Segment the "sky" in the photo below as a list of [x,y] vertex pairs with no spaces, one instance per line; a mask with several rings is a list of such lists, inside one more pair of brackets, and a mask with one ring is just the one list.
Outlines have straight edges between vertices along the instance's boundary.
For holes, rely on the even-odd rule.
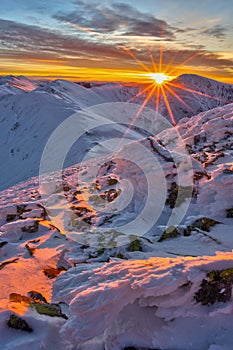
[[72,80],[133,81],[142,81],[142,72],[153,71],[165,71],[173,77],[185,73],[199,74],[219,80],[233,83],[233,0],[227,0],[218,1],[212,0],[90,0],[0,0],[0,75],[10,74],[45,77],[67,78]]

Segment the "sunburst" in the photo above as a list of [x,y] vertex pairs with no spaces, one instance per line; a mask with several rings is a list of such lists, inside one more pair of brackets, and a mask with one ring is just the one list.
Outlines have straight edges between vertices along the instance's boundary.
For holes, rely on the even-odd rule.
[[160,49],[160,55],[158,65],[154,60],[152,52],[150,48],[148,48],[149,56],[151,60],[152,68],[151,69],[139,59],[128,48],[124,47],[123,48],[142,68],[146,72],[141,75],[148,81],[148,85],[131,98],[128,102],[131,102],[136,99],[140,96],[145,95],[145,99],[135,116],[131,122],[130,129],[137,119],[144,108],[152,98],[155,98],[156,112],[158,114],[161,97],[163,98],[165,104],[173,126],[176,126],[175,118],[169,100],[169,96],[173,96],[182,104],[188,109],[192,111],[191,106],[186,103],[177,92],[180,90],[191,92],[191,93],[218,100],[222,100],[220,98],[206,94],[206,93],[195,90],[181,84],[174,80],[177,76],[173,74],[181,67],[191,60],[196,56],[201,54],[201,52],[197,52],[186,59],[181,63],[174,67],[172,67],[174,60],[176,55],[172,58],[166,67],[163,67],[163,48],[161,44]]
[[155,81],[156,84],[161,85],[162,85],[167,81],[172,79],[173,78],[169,76],[164,73],[160,72],[162,73],[151,73],[147,74],[150,79],[154,81]]

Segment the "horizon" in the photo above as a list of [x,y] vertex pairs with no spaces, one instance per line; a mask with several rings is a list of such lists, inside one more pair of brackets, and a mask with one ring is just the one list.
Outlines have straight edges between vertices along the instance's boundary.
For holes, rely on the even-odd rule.
[[233,29],[231,22],[233,11],[232,1],[226,0],[223,5],[212,0],[207,0],[197,7],[192,1],[178,1],[167,0],[165,5],[162,1],[155,2],[148,0],[143,2],[130,0],[120,1],[109,0],[99,1],[68,0],[65,4],[61,1],[52,1],[48,3],[42,0],[34,4],[27,0],[4,0],[0,2],[1,70],[0,75],[23,75],[40,79],[64,79],[74,81],[82,81],[136,83],[144,83],[146,79],[146,73],[164,72],[171,72],[174,77],[184,74],[195,74],[227,83],[233,83],[233,51],[232,46]]
[[[104,84],[121,84],[127,86],[128,86],[150,85],[151,81],[147,79],[143,80],[142,78],[140,79],[135,78],[135,79],[123,81],[119,80],[92,80],[94,79],[88,80],[84,80],[80,78],[76,77],[52,76],[41,76],[27,75],[19,74],[21,75],[9,74],[1,74],[0,72],[0,78],[3,77],[8,77],[18,78],[23,77],[31,80],[40,81],[53,82],[51,81],[63,80],[79,84],[82,83],[90,83],[103,85]],[[233,85],[231,82],[226,82],[217,78],[209,77],[207,76],[194,73],[183,73],[174,77],[170,80],[171,82],[174,80],[178,79],[183,76],[187,75],[191,76],[191,75],[206,79],[212,80],[221,83],[226,84]]]

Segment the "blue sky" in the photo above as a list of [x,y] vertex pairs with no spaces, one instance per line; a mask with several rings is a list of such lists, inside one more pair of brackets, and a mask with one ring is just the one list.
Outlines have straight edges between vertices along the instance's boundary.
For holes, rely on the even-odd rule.
[[[157,61],[160,48],[162,42],[164,54],[164,64],[168,63],[176,54],[178,64],[185,60],[189,56],[194,55],[194,59],[185,66],[189,70],[206,72],[210,75],[222,77],[226,80],[231,79],[233,63],[233,26],[232,22],[233,12],[233,2],[229,0],[218,1],[210,0],[185,1],[179,0],[134,0],[116,1],[106,0],[98,1],[70,0],[66,1],[60,0],[0,0],[0,53],[2,65],[2,73],[7,72],[16,64],[19,68],[19,72],[25,71],[26,61],[30,67],[29,74],[36,70],[36,65],[40,64],[37,70],[45,75],[55,71],[58,66],[58,75],[65,71],[70,74],[77,68],[83,67],[96,68],[136,69],[136,62],[125,55],[122,45],[130,49],[143,62],[148,63],[148,55],[147,46],[151,48]],[[49,67],[49,62],[54,65]]]

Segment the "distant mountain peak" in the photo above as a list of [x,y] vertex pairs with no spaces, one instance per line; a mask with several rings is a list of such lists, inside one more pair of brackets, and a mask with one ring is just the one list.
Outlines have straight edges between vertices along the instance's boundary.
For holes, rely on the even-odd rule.
[[[4,85],[9,88],[13,87],[12,93],[16,92],[18,90],[14,90],[17,89],[26,92],[32,91],[36,89],[38,85],[38,83],[22,75],[18,76],[10,75],[6,75],[8,76],[0,76],[0,87]],[[10,88],[9,90],[9,94],[11,92]]]

